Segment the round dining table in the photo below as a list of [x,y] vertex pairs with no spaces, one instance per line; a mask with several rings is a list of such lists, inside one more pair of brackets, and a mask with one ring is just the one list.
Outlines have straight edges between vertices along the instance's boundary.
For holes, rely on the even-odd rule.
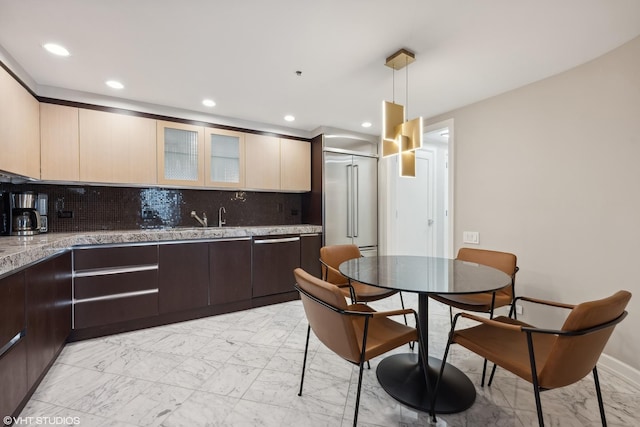
[[[428,355],[428,321],[429,317],[428,300],[429,295],[438,294],[466,294],[494,292],[511,285],[511,277],[499,270],[483,265],[454,259],[418,256],[373,256],[353,259],[346,261],[339,266],[339,271],[350,280],[382,288],[418,294],[418,313],[420,336],[425,355],[418,352],[395,354],[387,357],[380,362],[376,372],[378,380],[385,391],[400,402],[410,407],[427,412],[431,410],[432,399],[437,378],[442,363],[442,359],[432,356],[422,357]],[[442,414],[461,412],[469,408],[475,402],[476,392],[473,383],[462,371],[447,362],[438,391],[435,412]]]

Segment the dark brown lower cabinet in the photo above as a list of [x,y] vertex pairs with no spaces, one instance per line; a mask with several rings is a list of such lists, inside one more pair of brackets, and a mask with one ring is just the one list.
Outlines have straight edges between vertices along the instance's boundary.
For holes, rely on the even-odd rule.
[[253,269],[252,267],[253,283],[253,297],[259,297],[295,291],[294,285],[293,270],[300,266],[300,236],[289,236],[285,237],[281,236],[265,236],[263,237],[254,237],[252,248]]
[[27,389],[26,338],[23,336],[25,332],[25,295],[24,272],[20,272],[0,280],[0,302],[2,302],[2,309],[0,313],[0,417],[12,415],[26,394]]
[[158,246],[154,244],[143,244],[141,245],[103,246],[80,248],[74,249],[74,302],[73,306],[74,318],[73,326],[75,330],[115,324],[137,319],[149,318],[158,315]]
[[209,242],[193,243],[159,244],[159,273],[158,278],[159,300],[159,310],[160,314],[182,311],[207,306],[209,302]]
[[0,300],[2,307],[0,314],[0,416],[16,416],[29,391],[33,391],[64,345],[71,331],[71,293],[72,285],[70,252],[67,252],[47,259],[10,276],[0,280]]
[[0,395],[0,416],[4,418],[7,416],[16,415],[17,409],[27,394],[28,390],[27,385],[27,366],[26,362],[27,350],[26,340],[24,338],[0,357],[0,382],[1,386]]
[[210,281],[209,286],[210,304],[215,305],[250,300],[252,296],[251,271],[251,238],[246,239],[226,240],[209,243],[209,275]]
[[28,389],[36,384],[66,342],[71,330],[71,291],[72,287],[71,268],[71,254],[67,252],[54,258],[39,263],[25,271],[26,293],[26,328]]
[[310,274],[321,279],[321,265],[319,260],[320,256],[320,251],[322,244],[322,235],[318,232],[313,234],[304,234],[300,236],[300,242],[301,248],[300,252],[301,260],[301,268]]

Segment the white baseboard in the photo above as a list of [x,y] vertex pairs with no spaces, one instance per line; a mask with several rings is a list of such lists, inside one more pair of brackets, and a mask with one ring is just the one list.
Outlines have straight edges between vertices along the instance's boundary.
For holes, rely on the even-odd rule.
[[598,367],[601,367],[625,381],[629,382],[636,387],[640,389],[640,371],[612,357],[602,353],[598,363]]

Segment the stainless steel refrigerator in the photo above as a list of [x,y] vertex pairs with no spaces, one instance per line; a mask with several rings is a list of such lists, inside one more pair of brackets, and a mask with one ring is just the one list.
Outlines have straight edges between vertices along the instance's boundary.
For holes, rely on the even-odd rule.
[[371,140],[343,136],[335,137],[324,135],[323,163],[324,233],[325,245],[340,244],[357,244],[364,256],[377,254],[378,238],[378,170],[377,145]]

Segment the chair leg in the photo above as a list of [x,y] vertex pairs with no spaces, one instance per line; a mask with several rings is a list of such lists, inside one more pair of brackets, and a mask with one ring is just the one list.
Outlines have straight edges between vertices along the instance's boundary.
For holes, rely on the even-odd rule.
[[363,374],[364,361],[362,360],[359,365],[359,377],[358,381],[356,399],[355,406],[354,421],[353,426],[356,427],[357,425],[357,421],[359,408],[359,404],[361,392],[361,389]]
[[[536,404],[537,416],[538,414],[539,427],[544,427],[543,413],[542,412],[540,394],[540,390],[536,383],[535,385],[534,383],[534,391]],[[537,383],[537,379],[535,382]]]
[[308,350],[309,340],[311,327],[308,325],[307,335],[306,340],[304,356],[303,363],[301,379],[299,392],[297,396],[301,396],[302,392],[304,377],[306,365]]
[[453,325],[453,313],[452,306],[449,306],[450,318],[450,325]]
[[595,383],[596,391],[599,407],[600,414],[603,427],[606,427],[607,425],[604,408],[600,385],[596,367],[594,367],[592,372],[593,372],[594,381]]
[[481,387],[484,387],[485,380],[487,367],[487,359],[484,359],[483,366],[483,368],[481,380]]
[[[404,301],[403,299],[402,292],[399,292],[399,294],[401,302],[401,306],[404,311],[405,308]],[[404,322],[408,327],[408,323],[407,316],[408,315],[404,314]],[[411,342],[409,344],[410,349],[413,350],[414,348],[414,344],[415,343]]]
[[527,339],[527,343],[529,354],[532,381],[534,392],[536,404],[537,413],[540,427],[544,427],[543,415],[542,411],[540,395],[540,389],[538,380],[537,371],[535,360],[535,355],[533,343],[532,332],[527,331],[526,335]]
[[452,325],[450,330],[441,365],[433,392],[433,395],[431,403],[431,409],[430,414],[432,423],[436,425],[437,421],[435,412],[435,408],[440,381],[442,377],[450,347],[452,343],[455,330],[455,322],[452,318]]
[[491,386],[496,370],[497,366],[494,362],[494,365],[491,372],[488,384],[489,388]]

